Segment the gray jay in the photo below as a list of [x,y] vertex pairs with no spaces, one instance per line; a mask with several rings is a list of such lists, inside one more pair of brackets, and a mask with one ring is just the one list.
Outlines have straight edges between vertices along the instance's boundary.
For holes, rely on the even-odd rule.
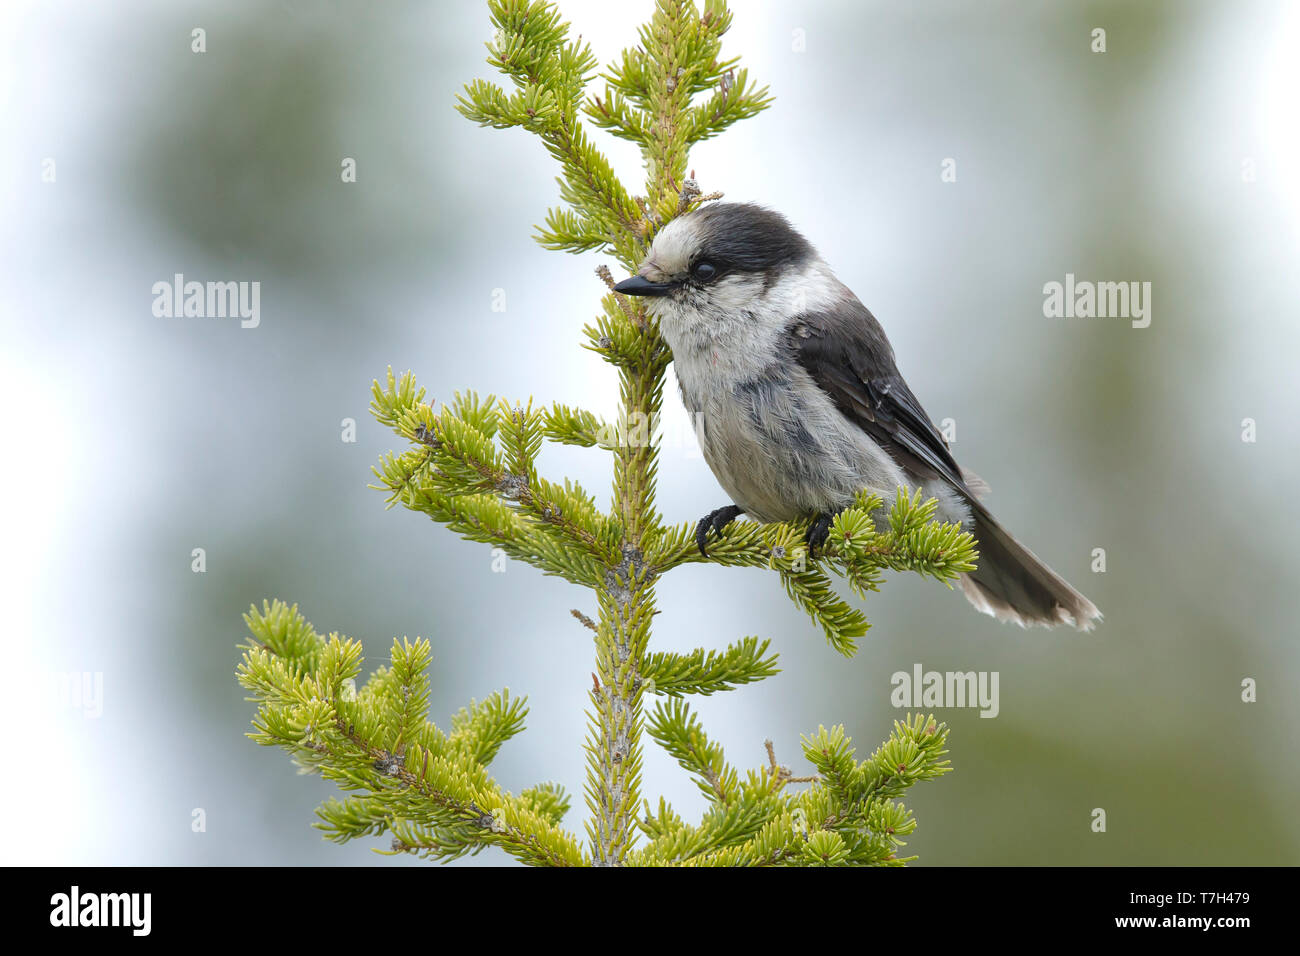
[[617,293],[649,297],[646,306],[672,350],[683,401],[697,422],[703,456],[734,504],[714,511],[699,522],[696,542],[705,555],[708,538],[743,513],[761,522],[809,519],[808,546],[814,551],[825,542],[834,514],[852,504],[857,493],[867,488],[889,502],[900,484],[919,488],[939,501],[938,517],[960,524],[977,538],[978,568],[960,579],[964,594],[979,611],[1023,626],[1068,624],[1086,631],[1102,616],[1096,607],[1003,529],[977,497],[988,488],[957,464],[943,439],[897,369],[891,346],[879,322],[782,215],[752,204],[720,203],[703,206],[669,222],[658,233],[638,274],[613,286]]

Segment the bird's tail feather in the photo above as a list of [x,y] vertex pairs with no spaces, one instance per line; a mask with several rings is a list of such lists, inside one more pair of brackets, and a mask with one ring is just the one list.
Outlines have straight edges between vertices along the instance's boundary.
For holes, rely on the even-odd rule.
[[1012,621],[1023,627],[1034,625],[1052,626],[1068,624],[1082,631],[1091,630],[1102,615],[1095,605],[1048,567],[997,523],[982,505],[972,500],[973,531],[978,543],[979,556],[976,570],[961,577],[960,584],[968,600],[979,610],[1003,621]]

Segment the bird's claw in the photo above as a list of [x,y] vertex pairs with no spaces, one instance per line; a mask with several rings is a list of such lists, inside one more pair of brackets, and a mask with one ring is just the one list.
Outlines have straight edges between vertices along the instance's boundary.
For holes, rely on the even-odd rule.
[[823,512],[814,517],[809,527],[806,537],[806,542],[810,556],[820,550],[828,538],[830,529],[836,516],[835,512]]
[[707,546],[708,537],[710,533],[718,534],[739,515],[743,514],[744,510],[734,505],[729,505],[713,511],[699,521],[696,531],[696,541],[700,554],[704,557],[708,557]]

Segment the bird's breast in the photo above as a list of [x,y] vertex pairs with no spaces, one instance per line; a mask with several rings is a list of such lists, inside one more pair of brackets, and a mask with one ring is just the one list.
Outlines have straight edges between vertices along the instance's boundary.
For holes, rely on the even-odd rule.
[[860,488],[868,487],[890,494],[902,476],[896,464],[863,432],[845,418],[803,369],[792,363],[771,362],[758,366],[745,375],[718,375],[715,366],[679,361],[678,375],[683,401],[693,416],[703,456],[725,491],[750,515],[762,521],[790,520],[849,505]]

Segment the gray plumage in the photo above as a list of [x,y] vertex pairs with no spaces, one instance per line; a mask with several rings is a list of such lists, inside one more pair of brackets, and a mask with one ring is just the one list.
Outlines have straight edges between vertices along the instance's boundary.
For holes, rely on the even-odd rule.
[[1101,617],[1098,609],[1000,527],[976,496],[985,486],[955,463],[942,437],[898,371],[889,341],[877,320],[781,215],[754,205],[718,203],[706,206],[670,222],[659,232],[638,275],[615,287],[629,294],[644,295],[671,349],[684,403],[696,419],[704,459],[739,509],[763,523],[829,515],[851,504],[857,492],[866,487],[891,502],[898,485],[918,486],[939,502],[939,517],[960,523],[975,535],[980,552],[977,570],[961,579],[963,592],[978,610],[1021,625],[1066,623],[1087,630]]

